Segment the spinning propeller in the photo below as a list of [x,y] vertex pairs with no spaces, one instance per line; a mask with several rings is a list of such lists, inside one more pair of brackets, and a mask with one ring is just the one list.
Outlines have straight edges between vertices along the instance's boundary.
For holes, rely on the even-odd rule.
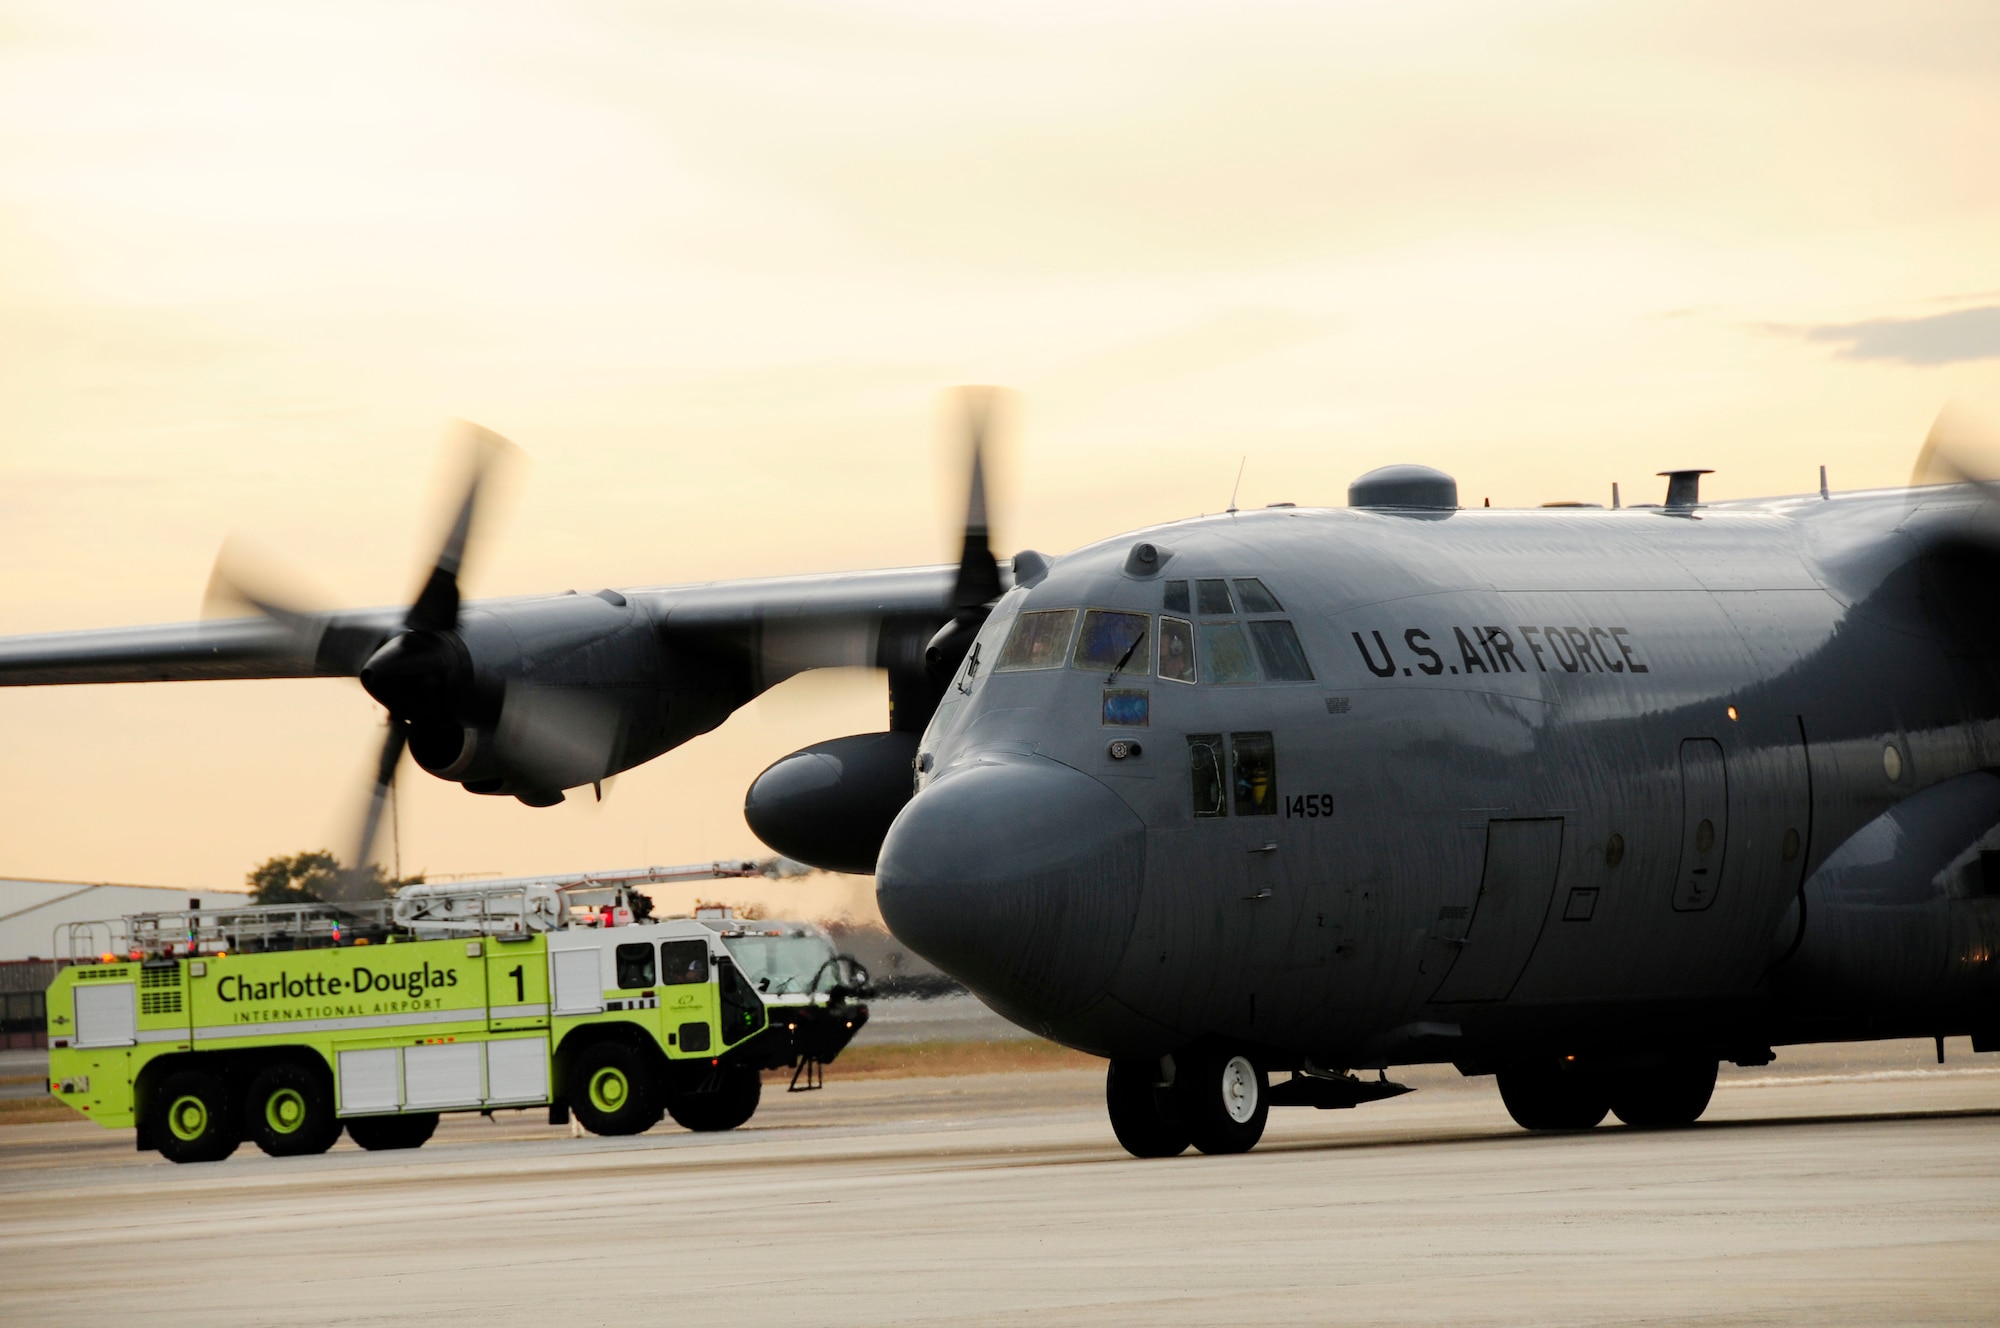
[[298,607],[263,589],[263,581],[244,574],[239,557],[226,548],[211,579],[208,603],[246,605],[288,630],[293,651],[315,664],[317,672],[356,676],[365,690],[390,713],[367,804],[340,889],[344,897],[353,898],[370,862],[382,815],[403,755],[413,739],[447,743],[460,740],[460,720],[466,710],[479,708],[469,662],[454,635],[460,623],[461,592],[459,580],[484,495],[500,466],[518,457],[518,450],[502,436],[470,423],[463,425],[468,467],[462,496],[424,585],[398,628],[363,630],[337,623],[332,615]]

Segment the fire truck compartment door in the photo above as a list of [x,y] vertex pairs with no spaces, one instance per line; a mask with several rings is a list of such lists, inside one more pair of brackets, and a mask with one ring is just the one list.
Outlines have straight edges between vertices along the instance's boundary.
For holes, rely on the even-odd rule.
[[524,1102],[543,1102],[549,1098],[549,1051],[546,1037],[495,1040],[486,1044],[488,1089],[487,1101],[491,1103]]
[[412,1046],[403,1050],[404,1104],[407,1108],[436,1109],[478,1105],[483,1099],[483,1072],[481,1045],[475,1042]]
[[604,1005],[600,948],[592,943],[588,948],[558,949],[552,944],[549,952],[555,1015],[574,1015],[600,1012]]
[[82,984],[73,988],[76,1029],[74,1045],[79,1048],[101,1048],[130,1046],[136,1043],[136,984],[129,983]]
[[339,1076],[339,1113],[344,1114],[395,1111],[401,1104],[401,1057],[397,1047],[339,1051],[337,1056]]

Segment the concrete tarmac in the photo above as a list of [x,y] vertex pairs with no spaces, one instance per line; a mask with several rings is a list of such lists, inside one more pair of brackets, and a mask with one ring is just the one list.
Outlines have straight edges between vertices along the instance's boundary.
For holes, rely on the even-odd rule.
[[2000,1318],[2000,1067],[1958,1052],[1949,1066],[1928,1065],[1929,1044],[1807,1051],[1764,1069],[1729,1072],[1705,1121],[1690,1130],[1646,1134],[1610,1124],[1581,1136],[1528,1136],[1508,1122],[1490,1079],[1462,1081],[1446,1068],[1404,1071],[1420,1092],[1348,1112],[1275,1112],[1265,1143],[1248,1156],[1136,1162],[1119,1151],[1102,1116],[1100,1075],[1078,1072],[842,1082],[837,1065],[822,1093],[772,1093],[751,1125],[727,1135],[694,1135],[666,1125],[633,1140],[574,1139],[527,1113],[449,1118],[421,1152],[366,1154],[345,1141],[321,1158],[271,1160],[248,1147],[223,1164],[178,1168],[85,1121],[0,1128],[0,1320],[12,1326],[141,1320],[162,1324],[959,1324],[1990,1324]]

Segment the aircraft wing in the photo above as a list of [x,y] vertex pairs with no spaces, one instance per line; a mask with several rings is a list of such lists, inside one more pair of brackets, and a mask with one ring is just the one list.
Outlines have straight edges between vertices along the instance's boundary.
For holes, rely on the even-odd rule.
[[[805,669],[828,667],[913,667],[920,663],[923,644],[948,615],[955,568],[940,566],[838,574],[756,579],[640,589],[622,593],[649,609],[665,642],[720,646],[753,660],[765,687]],[[374,651],[403,627],[404,609],[386,608],[323,615],[233,619],[0,638],[0,686],[354,676]],[[515,600],[495,599],[467,606],[505,618]]]
[[368,654],[399,627],[401,614],[394,610],[377,610],[285,623],[265,618],[245,618],[0,638],[0,686],[18,686],[226,679],[259,679],[354,675]]

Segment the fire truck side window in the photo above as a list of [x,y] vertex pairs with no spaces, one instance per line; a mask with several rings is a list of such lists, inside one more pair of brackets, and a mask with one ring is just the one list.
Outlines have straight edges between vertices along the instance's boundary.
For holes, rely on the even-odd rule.
[[1270,732],[1246,732],[1230,734],[1231,767],[1236,815],[1275,815],[1279,806],[1273,737]]
[[751,983],[729,959],[719,958],[716,963],[721,995],[721,1036],[725,1045],[731,1045],[762,1029],[766,1018],[762,1003]]
[[706,983],[708,979],[708,953],[705,941],[695,940],[661,942],[661,985],[682,985]]
[[655,985],[654,947],[649,943],[618,944],[615,953],[617,986],[621,989],[649,988]]
[[1193,815],[1198,818],[1225,817],[1227,813],[1221,756],[1223,739],[1220,734],[1194,734],[1187,737],[1189,752],[1192,787]]

